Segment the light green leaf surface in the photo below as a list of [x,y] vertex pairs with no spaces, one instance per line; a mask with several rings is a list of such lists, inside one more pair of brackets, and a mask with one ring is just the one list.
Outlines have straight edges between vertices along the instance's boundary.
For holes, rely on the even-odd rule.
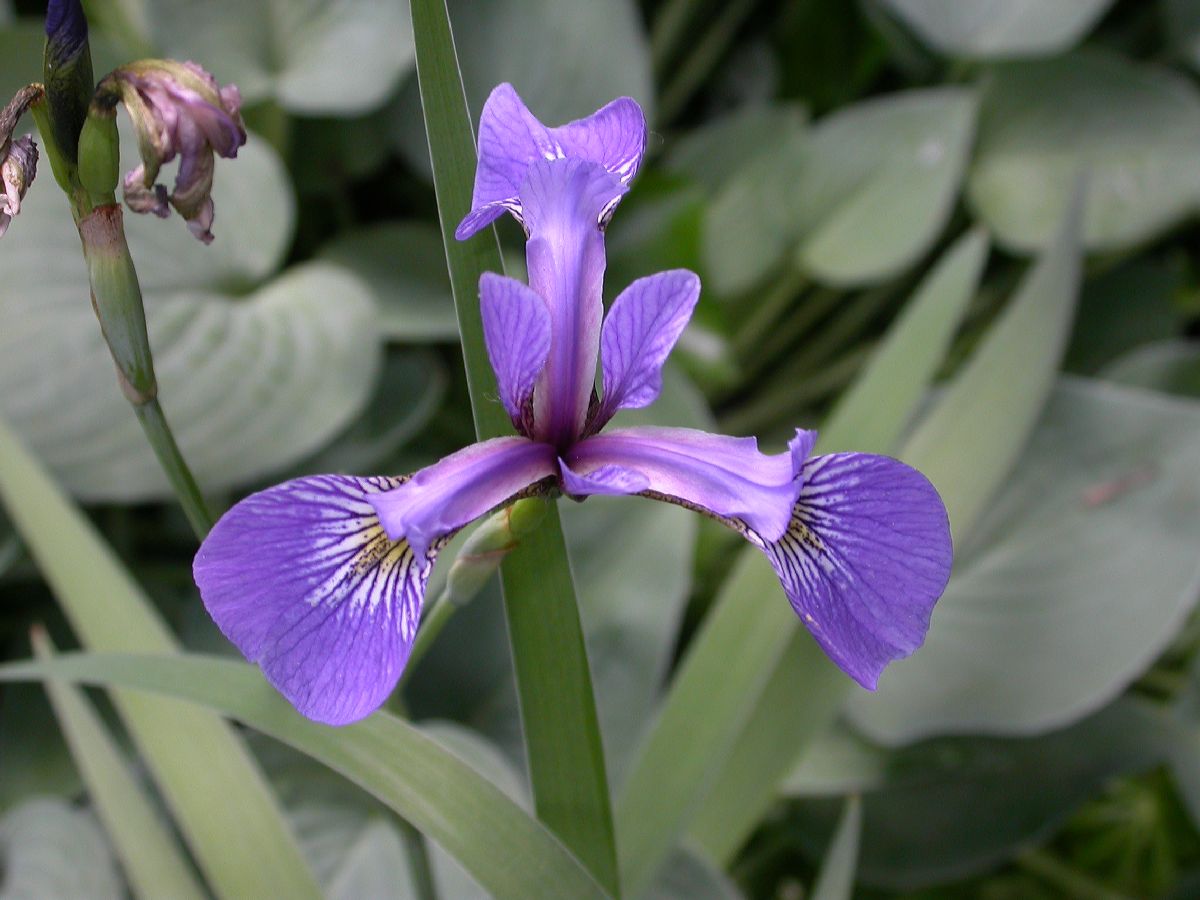
[[[585,0],[493,0],[483,3],[467,0],[450,0],[449,7],[469,109],[476,123],[489,92],[500,82],[510,81],[533,112],[546,124],[555,125],[588,115],[617,96],[633,96],[653,121],[655,91],[651,77],[649,55],[637,5],[630,0],[607,0],[603,4]],[[411,82],[402,89],[394,107],[394,138],[397,146],[414,165],[428,172],[429,161],[416,86]]]
[[[380,350],[371,298],[360,280],[330,263],[303,265],[256,289],[276,269],[290,241],[295,206],[282,164],[266,144],[253,139],[235,160],[221,162],[215,175],[216,242],[207,248],[190,236],[179,217],[166,220],[126,213],[130,245],[146,295],[147,316],[163,406],[202,489],[217,490],[245,484],[302,459],[344,427],[366,403],[379,368]],[[66,202],[51,182],[39,182],[24,202],[18,227],[10,229],[0,250],[6,274],[0,299],[0,412],[73,493],[86,499],[132,501],[173,496],[162,471],[116,383],[114,368],[90,305],[87,276]]]
[[875,283],[901,272],[926,252],[946,224],[959,192],[974,131],[976,101],[973,92],[959,87],[904,92],[863,101],[835,112],[806,131],[797,119],[752,153],[740,169],[718,191],[704,220],[703,247],[713,286],[719,294],[737,294],[754,286],[793,253],[793,264],[818,281],[845,288]]
[[[135,896],[149,900],[160,898],[183,900],[206,897],[167,825],[157,813],[104,724],[81,690],[65,683],[48,681],[45,686],[79,769],[83,774],[88,794],[120,859],[122,868]],[[47,636],[35,637],[35,652],[42,659],[54,657]]]
[[904,92],[861,102],[823,119],[813,131],[803,175],[801,200],[809,222],[798,252],[797,264],[819,281],[842,287],[872,284],[897,275],[920,258],[939,236],[950,216],[959,193],[975,129],[976,103],[975,93],[958,87]]
[[670,173],[689,179],[711,192],[716,191],[750,160],[778,145],[781,135],[800,133],[807,119],[807,111],[802,107],[792,104],[743,107],[685,133],[669,147],[662,161],[663,167]]
[[149,38],[168,57],[198,60],[222,82],[236,82],[248,103],[271,99],[289,111],[303,115],[359,115],[382,105],[406,72],[412,71],[413,47],[407,5],[403,0],[204,0],[142,0]]
[[1082,212],[1083,180],[1076,180],[1075,200],[1060,225],[1057,239],[1028,273],[978,348],[907,441],[900,457],[923,472],[940,492],[948,510],[952,533],[962,539],[1014,466],[1052,388],[1070,330],[1079,290],[1080,266],[1078,238]]
[[1170,340],[1148,344],[1120,357],[1102,370],[1100,374],[1104,379],[1128,385],[1189,397],[1200,398],[1200,345],[1196,341]]
[[[481,884],[499,898],[535,897],[549,884],[569,897],[600,898],[607,896],[581,866],[549,832],[470,765],[413,726],[384,712],[337,730],[302,718],[249,664],[197,656],[150,656],[111,654],[65,654],[50,663],[11,664],[0,668],[4,680],[53,677],[136,689],[136,697],[146,691],[198,703],[288,744],[354,781],[453,853]],[[171,708],[185,708],[156,696]]]
[[74,808],[59,799],[35,798],[9,811],[0,821],[0,900],[60,900],[64,898],[87,898],[91,900],[122,900],[125,892],[112,854],[99,825],[88,811]]
[[936,50],[951,57],[988,58],[1051,55],[1067,50],[1085,36],[1112,4],[1114,0],[883,0],[884,5]]
[[[742,581],[729,580],[690,648],[685,668],[678,671],[652,731],[637,760],[631,782],[642,784],[642,793],[626,792],[619,807],[619,822],[630,821],[669,844],[678,828],[688,827],[691,838],[714,860],[728,861],[770,805],[802,746],[830,722],[850,685],[797,623],[772,573],[752,547],[744,549],[737,564]],[[860,381],[831,414],[832,428],[822,431],[822,452],[850,449],[884,453],[891,448],[934,374],[975,289],[987,244],[976,234],[963,239],[924,280]],[[688,745],[690,762],[697,768],[679,775],[673,748]],[[639,860],[648,838],[637,837],[627,850],[639,865],[653,865]],[[886,405],[888,412],[874,422],[869,412]],[[698,732],[688,716],[702,717],[706,728]],[[763,620],[764,628],[748,629],[746,619]],[[862,420],[872,424],[860,437],[855,426]],[[792,755],[779,753],[780,747],[795,747]],[[729,660],[737,662],[729,678]]]
[[1048,245],[1067,206],[1075,176],[1086,173],[1089,179],[1083,237],[1088,250],[1121,250],[1148,241],[1195,210],[1200,194],[1200,94],[1186,79],[1165,69],[1131,63],[1109,52],[1092,49],[1047,61],[997,65],[984,80],[978,147],[967,184],[970,204],[1001,244],[1023,253]]
[[372,290],[379,312],[379,328],[388,339],[399,342],[445,341],[457,338],[457,322],[441,237],[435,226],[416,221],[381,224],[345,234],[323,247],[320,257],[340,264],[359,275]]
[[969,541],[959,548],[954,575],[936,610],[925,647],[890,670],[876,695],[855,694],[849,708],[856,725],[890,743],[942,733],[1030,734],[1070,724],[1113,699],[1169,645],[1200,594],[1200,487],[1194,475],[1200,468],[1200,405],[1096,382],[1065,378],[1052,396],[1031,443]]
[[920,284],[881,345],[854,384],[841,397],[821,426],[817,452],[855,451],[885,453],[892,448],[942,362],[964,314],[977,289],[988,257],[988,239],[982,231],[974,230],[958,241]]
[[[981,737],[941,738],[886,752],[844,732],[820,750],[823,760],[805,760],[788,783],[789,794],[810,797],[845,787],[863,792],[863,824],[859,876],[863,883],[908,891],[990,869],[1027,847],[1043,840],[1087,798],[1115,776],[1144,772],[1162,762],[1176,739],[1176,725],[1152,704],[1124,698],[1069,728],[1038,737],[1007,740]],[[843,804],[839,797],[799,806],[805,825],[801,833],[807,846],[819,846]]]
[[823,858],[818,877],[812,889],[812,900],[850,900],[853,893],[862,827],[862,802],[856,794],[846,800],[842,814],[832,840]]
[[[112,698],[213,890],[222,897],[262,896],[277,893],[299,898],[317,895],[316,886],[259,771],[233,730],[215,716],[162,698],[119,692]],[[96,650],[173,652],[178,645],[150,603],[88,521],[67,499],[7,427],[0,423],[0,498],[84,647]]]

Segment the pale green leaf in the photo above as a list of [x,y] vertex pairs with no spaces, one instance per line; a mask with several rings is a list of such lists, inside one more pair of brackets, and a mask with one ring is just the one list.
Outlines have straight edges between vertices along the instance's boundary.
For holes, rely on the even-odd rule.
[[1089,250],[1119,250],[1147,242],[1195,210],[1200,194],[1200,95],[1188,80],[1162,68],[1135,64],[1106,51],[1086,50],[1053,60],[999,65],[985,78],[977,152],[968,181],[968,197],[975,211],[1004,246],[1026,253],[1049,245],[1068,206],[1074,177],[1086,173],[1088,188],[1082,241]]
[[168,57],[198,60],[222,82],[236,82],[248,103],[270,98],[291,112],[307,115],[359,115],[381,106],[413,63],[413,45],[406,1],[382,2],[375,0],[205,0],[142,0],[150,37]]
[[92,900],[123,900],[124,891],[112,854],[99,825],[88,811],[74,808],[59,799],[35,798],[9,811],[0,821],[0,900],[62,900],[66,898],[88,898]]
[[[104,724],[81,690],[65,683],[47,681],[45,687],[84,780],[88,793],[115,849],[134,894],[146,900],[169,897],[175,900],[204,897],[205,893],[197,883],[167,824],[157,813]],[[52,658],[53,650],[43,632],[35,641],[35,652],[42,658]]]
[[937,487],[947,507],[953,534],[962,539],[1016,462],[1053,384],[1069,332],[1079,290],[1080,264],[1078,245],[1083,184],[1076,182],[1076,200],[1061,223],[1056,241],[1029,272],[979,347],[908,440],[900,456],[923,472]]
[[[350,726],[333,729],[303,718],[248,664],[197,656],[148,656],[113,654],[65,654],[48,663],[11,664],[0,668],[0,678],[8,680],[49,677],[134,689],[140,697],[147,691],[205,706],[297,748],[358,784],[453,853],[481,884],[499,898],[537,897],[549,883],[565,896],[598,899],[607,896],[578,861],[541,825],[470,765],[407,722],[382,712]],[[154,698],[177,709],[179,704],[164,698]]]
[[968,542],[960,546],[952,579],[936,610],[924,648],[892,666],[876,694],[854,694],[849,709],[856,724],[889,744],[942,733],[1030,734],[1068,725],[1113,699],[1169,645],[1200,595],[1200,487],[1194,474],[1200,469],[1200,404],[1098,382],[1065,378],[1054,392],[1030,444]]
[[883,0],[884,4],[931,46],[945,55],[956,57],[981,58],[1051,55],[1068,49],[1085,36],[1112,4],[1114,0]]
[[1200,398],[1200,346],[1196,342],[1181,340],[1169,340],[1152,343],[1125,354],[1103,369],[1100,374],[1102,378],[1120,383],[1189,397]]
[[457,321],[441,237],[436,227],[422,222],[397,222],[374,226],[342,235],[322,249],[320,257],[339,263],[362,277],[371,289],[379,310],[379,328],[388,339],[401,342],[419,342],[453,340],[457,338]]
[[[163,698],[134,693],[116,693],[113,697],[126,728],[130,732],[210,884],[221,897],[261,896],[277,892],[298,898],[316,895],[316,886],[262,776],[233,730],[214,716]],[[89,522],[60,491],[34,457],[24,450],[7,426],[0,424],[0,499],[84,647],[103,651],[137,650],[171,653],[178,645],[151,604]]]
[[884,453],[891,449],[937,370],[980,281],[988,252],[988,241],[984,233],[974,230],[953,246],[919,286],[881,345],[850,389],[843,394],[821,427],[817,452],[855,451]]
[[959,193],[975,128],[976,100],[974,93],[957,87],[905,92],[868,100],[828,116],[814,129],[802,180],[800,201],[810,218],[796,258],[800,267],[819,281],[845,287],[876,283],[897,275],[918,260],[939,236],[952,212]]

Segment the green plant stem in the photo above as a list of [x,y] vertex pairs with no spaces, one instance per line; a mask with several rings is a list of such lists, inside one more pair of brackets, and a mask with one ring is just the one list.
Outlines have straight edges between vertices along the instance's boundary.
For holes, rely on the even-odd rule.
[[[539,817],[581,861],[610,895],[620,895],[608,784],[592,685],[573,582],[557,511],[552,505],[542,522],[516,547],[500,569],[535,808]],[[417,71],[440,221],[458,320],[476,431],[481,440],[511,433],[511,424],[496,398],[496,387],[485,347],[477,290],[484,271],[504,271],[494,229],[488,229],[465,243],[454,240],[454,227],[470,209],[476,159],[473,134],[445,0],[411,0],[411,8]]]
[[212,528],[214,521],[200,490],[180,450],[164,415],[158,400],[154,398],[146,403],[134,406],[134,410],[146,436],[159,461],[196,536],[202,540]]
[[137,275],[126,241],[121,208],[113,202],[94,207],[76,220],[88,269],[94,309],[115,364],[121,389],[130,403],[198,538],[203,538],[214,522],[193,476],[181,452],[157,399],[158,390],[145,319],[143,300]]
[[438,900],[438,894],[426,842],[420,831],[405,819],[398,818],[400,834],[404,844],[413,886],[418,900]]

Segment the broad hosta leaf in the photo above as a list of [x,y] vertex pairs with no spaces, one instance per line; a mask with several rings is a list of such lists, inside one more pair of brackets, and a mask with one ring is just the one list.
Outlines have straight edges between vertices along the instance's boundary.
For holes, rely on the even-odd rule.
[[[196,477],[205,490],[227,488],[259,478],[318,447],[352,419],[366,401],[379,365],[379,344],[373,328],[374,308],[360,281],[337,267],[314,262],[294,269],[248,298],[238,299],[196,292],[156,298],[147,311],[164,409]],[[87,300],[86,287],[12,293],[9,287],[0,308],[0,382],[5,388],[0,408],[15,428],[74,494],[84,498],[128,501],[170,496],[171,490],[114,380],[111,361]]]
[[1168,645],[1200,594],[1200,487],[1194,475],[1200,467],[1200,405],[1097,382],[1065,378],[1057,387],[1024,455],[966,545],[960,547],[952,580],[936,611],[926,645],[913,657],[894,666],[875,695],[855,694],[849,707],[854,721],[869,733],[891,743],[942,733],[1030,734],[1068,725],[1112,699]]
[[[583,117],[618,96],[627,95],[641,102],[652,122],[654,93],[647,45],[636,4],[628,0],[595,3],[590,0],[492,0],[483,4],[472,0],[449,0],[449,11],[469,108],[476,121],[488,94],[497,83],[510,81],[537,117],[551,125]],[[416,83],[410,80],[397,99],[394,134],[397,145],[410,160],[428,172],[428,156]]]
[[74,808],[59,799],[36,798],[12,809],[0,821],[0,897],[4,900],[57,900],[61,898],[88,898],[92,900],[121,900],[126,895],[111,852],[100,826],[88,811]]
[[440,232],[435,226],[422,222],[398,222],[373,226],[343,235],[322,249],[321,257],[339,263],[359,275],[371,287],[379,310],[379,328],[388,339],[405,342],[457,340],[457,322]]
[[1100,373],[1103,378],[1121,383],[1184,396],[1200,398],[1200,343],[1181,340],[1172,340],[1153,343],[1133,351],[1115,360]]
[[912,264],[930,247],[945,226],[958,195],[975,127],[976,98],[972,92],[955,87],[901,93],[860,103],[828,117],[814,130],[802,182],[802,201],[813,223],[800,244],[798,263],[818,280],[841,286],[856,286],[888,279]]
[[[863,792],[864,820],[859,875],[866,882],[907,890],[987,869],[1048,834],[1083,801],[1113,776],[1144,771],[1161,762],[1174,741],[1175,727],[1166,714],[1145,703],[1124,698],[1067,729],[1035,738],[1007,739],[972,737],[934,739],[889,752],[839,730],[802,763],[788,782],[788,792],[795,797],[824,796],[831,786]],[[811,838],[814,845],[837,813],[840,801],[832,799],[803,806]]]
[[1194,86],[1178,75],[1152,66],[1136,65],[1105,51],[1086,50],[1053,60],[998,65],[985,79],[978,148],[968,184],[970,202],[1001,243],[1017,251],[1031,251],[1048,243],[1067,205],[1074,176],[1086,172],[1089,178],[1083,243],[1090,250],[1117,250],[1147,241],[1193,210],[1200,196],[1200,99]]
[[[132,252],[143,283],[162,404],[202,488],[211,490],[243,484],[286,466],[318,448],[357,414],[367,399],[378,370],[380,348],[373,303],[364,285],[344,269],[329,263],[302,265],[246,296],[234,296],[273,272],[290,238],[293,203],[280,162],[262,142],[250,142],[237,159],[217,168],[217,240],[207,249],[189,235],[180,220],[126,215]],[[132,500],[171,496],[166,480],[116,384],[113,366],[88,299],[87,277],[65,200],[50,184],[39,184],[24,203],[19,228],[10,229],[0,250],[6,272],[0,302],[0,411],[75,494],[89,499]]]
[[807,118],[806,109],[793,105],[764,105],[744,107],[684,134],[668,151],[663,162],[667,171],[691,180],[710,191],[716,191],[751,158],[778,144],[781,135],[799,132]]
[[389,96],[403,73],[411,70],[413,51],[407,1],[381,2],[374,0],[207,0],[203,4],[184,0],[142,0],[150,38],[167,56],[200,61],[222,82],[236,82],[248,102],[272,99],[291,112],[309,115],[358,115],[380,106]]
[[976,101],[973,92],[958,87],[906,92],[865,101],[831,114],[806,133],[797,121],[754,155],[718,192],[706,218],[703,238],[706,258],[717,292],[730,295],[751,288],[795,249],[797,265],[817,280],[840,286],[858,286],[887,279],[915,262],[939,235],[952,210],[959,191],[974,130]]
[[883,0],[884,5],[905,22],[936,50],[949,56],[981,58],[1050,55],[1068,49],[1086,34],[1112,4],[1113,0]]

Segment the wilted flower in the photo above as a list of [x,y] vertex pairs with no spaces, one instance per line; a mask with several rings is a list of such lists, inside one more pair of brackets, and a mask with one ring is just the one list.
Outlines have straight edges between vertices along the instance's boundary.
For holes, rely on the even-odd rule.
[[0,176],[3,186],[3,196],[0,196],[0,236],[4,235],[13,217],[19,213],[21,202],[29,186],[35,178],[38,155],[38,151],[31,134],[14,140],[10,139],[0,146]]
[[[849,452],[810,458],[816,432],[798,430],[786,453],[762,455],[754,438],[733,438],[690,429],[646,427],[601,431],[618,409],[649,406],[661,391],[662,368],[697,303],[701,283],[693,273],[678,269],[639,279],[619,294],[605,318],[600,287],[605,267],[604,226],[642,161],[647,129],[639,105],[626,97],[561,128],[546,128],[530,113],[508,84],[492,93],[482,114],[473,207],[456,233],[463,240],[509,210],[526,229],[529,285],[489,272],[480,280],[481,308],[486,343],[502,402],[520,436],[496,438],[467,447],[406,478],[317,476],[287,482],[242,500],[220,520],[198,552],[193,570],[204,601],[219,627],[304,715],[333,725],[353,721],[378,708],[396,684],[412,646],[428,577],[437,552],[457,529],[519,497],[559,492],[580,499],[593,494],[636,494],[689,507],[732,527],[766,554],[795,610],[831,658],[859,683],[872,689],[885,665],[919,647],[950,571],[951,551],[947,514],[934,488],[918,471],[887,457]],[[594,390],[599,361],[602,392]]]
[[[135,212],[168,216],[170,206],[186,219],[190,231],[204,243],[212,242],[213,203],[211,197],[215,154],[232,159],[247,139],[240,113],[241,97],[235,85],[220,87],[211,75],[195,63],[166,60],[143,60],[118,68],[101,81],[95,101],[109,108],[123,102],[136,131],[142,164],[126,174],[124,182],[126,204]],[[162,166],[179,156],[179,167],[172,192],[156,182]]]

